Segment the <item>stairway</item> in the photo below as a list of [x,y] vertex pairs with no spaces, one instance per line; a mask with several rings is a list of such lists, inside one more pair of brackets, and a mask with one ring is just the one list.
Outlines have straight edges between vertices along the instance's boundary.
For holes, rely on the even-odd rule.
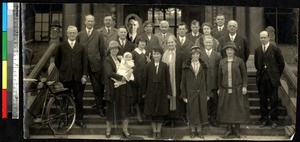
[[[255,70],[251,62],[253,62],[253,58],[247,63],[248,75],[248,94],[250,106],[250,112],[251,114],[249,123],[241,125],[242,139],[246,139],[250,137],[261,137],[261,136],[269,138],[276,137],[284,138],[285,133],[284,126],[291,125],[291,119],[287,116],[287,112],[285,108],[280,103],[278,110],[279,118],[278,127],[274,129],[268,126],[268,127],[261,128],[258,126],[260,122],[260,116],[259,97],[255,81]],[[91,84],[89,81],[86,86],[84,97],[84,120],[87,124],[87,128],[83,129],[79,127],[75,126],[70,131],[67,136],[61,136],[61,138],[76,138],[101,139],[105,139],[104,135],[106,130],[105,118],[101,117],[97,114],[96,110],[92,108],[94,101],[93,93]],[[132,135],[136,136],[140,136],[146,139],[151,139],[152,131],[149,120],[145,120],[141,123],[137,121],[136,117],[131,117],[129,124],[129,131]],[[189,140],[189,130],[187,124],[181,123],[174,128],[166,127],[162,127],[162,139],[179,139]],[[211,136],[215,136],[214,140],[219,139],[224,134],[226,130],[225,125],[221,125],[218,127],[213,127],[206,125],[203,129],[203,134],[207,137]],[[38,129],[34,127],[31,128],[30,131],[32,138],[58,138],[53,135],[51,130],[46,126]],[[120,124],[114,126],[114,128],[112,132],[112,139],[120,139],[119,135],[123,132]],[[90,135],[92,137],[87,137]]]

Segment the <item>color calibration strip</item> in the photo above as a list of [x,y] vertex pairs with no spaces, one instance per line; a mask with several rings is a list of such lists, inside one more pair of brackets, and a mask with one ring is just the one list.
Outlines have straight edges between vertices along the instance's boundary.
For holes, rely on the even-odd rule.
[[7,15],[7,3],[2,3],[2,118],[6,118],[8,117],[7,104],[7,84],[8,84],[7,73],[8,66],[7,65]]
[[[19,119],[19,45],[20,41],[19,34],[19,24],[20,4],[18,3],[9,3],[8,6],[9,13],[8,15],[13,18],[13,27],[9,28],[14,30],[8,33],[13,33],[13,83],[12,106],[12,119]],[[10,38],[9,40],[11,40]]]

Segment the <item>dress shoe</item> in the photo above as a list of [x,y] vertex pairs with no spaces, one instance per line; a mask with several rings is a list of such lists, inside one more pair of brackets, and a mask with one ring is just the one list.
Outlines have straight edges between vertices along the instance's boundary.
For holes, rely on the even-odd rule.
[[110,138],[110,132],[106,132],[105,136],[107,137],[105,138]]
[[103,109],[98,109],[98,111],[97,109],[98,113],[101,117],[105,117],[106,115],[105,110]]
[[155,132],[153,132],[153,138],[156,139],[157,135],[157,133]]
[[83,122],[81,121],[77,121],[79,122],[76,122],[76,125],[80,127],[85,128],[86,126],[87,125]]
[[123,132],[122,134],[123,138],[125,138],[130,139],[131,137],[131,135],[127,132]]
[[258,126],[263,127],[264,127],[268,125],[268,122],[264,121]]
[[161,132],[157,132],[156,135],[156,139],[160,139],[161,137]]
[[198,132],[198,137],[200,138],[204,138],[204,137],[201,132]]
[[195,138],[195,132],[191,132],[190,137],[190,138],[194,139],[192,138]]
[[277,125],[274,121],[271,126],[272,129],[274,129],[278,126]]

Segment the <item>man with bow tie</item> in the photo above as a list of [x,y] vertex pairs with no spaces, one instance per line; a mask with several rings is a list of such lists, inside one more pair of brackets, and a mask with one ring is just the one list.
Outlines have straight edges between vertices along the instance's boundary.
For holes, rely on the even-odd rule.
[[[256,70],[257,68],[256,79],[260,98],[261,118],[261,122],[260,127],[264,127],[270,124],[272,128],[276,128],[278,119],[277,109],[278,109],[277,105],[278,101],[278,87],[281,85],[280,80],[281,75],[283,72],[285,65],[284,59],[282,55],[281,50],[275,45],[269,42],[269,35],[267,31],[262,31],[260,34],[260,40],[262,45],[255,49],[254,60]],[[271,110],[268,110],[268,97],[270,101]]]

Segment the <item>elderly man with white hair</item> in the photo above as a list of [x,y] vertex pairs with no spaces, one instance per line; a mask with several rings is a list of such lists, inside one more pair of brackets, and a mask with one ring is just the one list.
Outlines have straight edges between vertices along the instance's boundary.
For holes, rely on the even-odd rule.
[[[238,27],[238,23],[234,20],[230,20],[227,25],[228,34],[223,35],[220,39],[220,47],[224,47],[226,43],[230,41],[235,43],[236,47],[237,47],[237,51],[235,53],[236,56],[242,58],[244,62],[245,63],[246,63],[249,57],[250,51],[247,38],[237,33]],[[224,50],[223,52],[221,52],[222,57],[225,58],[226,56],[226,54]]]

